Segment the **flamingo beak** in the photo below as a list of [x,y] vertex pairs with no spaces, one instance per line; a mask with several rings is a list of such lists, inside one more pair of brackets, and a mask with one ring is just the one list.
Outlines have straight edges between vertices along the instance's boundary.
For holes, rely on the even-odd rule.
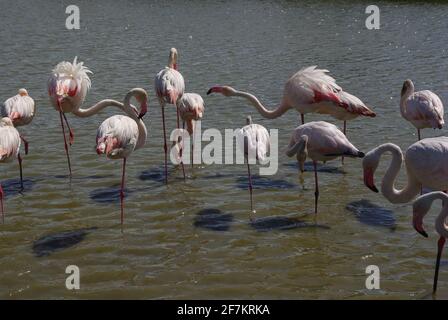
[[378,193],[379,192],[377,188],[374,183],[374,174],[373,169],[369,168],[365,169],[364,170],[364,183],[368,188],[374,192]]
[[208,95],[212,93],[222,93],[222,87],[217,86],[213,86],[215,87],[211,87],[207,92],[207,96]]
[[141,119],[144,117],[148,110],[148,107],[146,102],[145,102],[141,104],[141,110],[139,115],[138,118]]
[[179,70],[178,69],[177,63],[174,63],[173,65],[173,69],[175,70]]
[[420,234],[426,238],[428,238],[428,234],[427,233],[424,229],[423,227],[423,223],[422,218],[417,218],[419,219],[413,219],[413,226],[416,231]]

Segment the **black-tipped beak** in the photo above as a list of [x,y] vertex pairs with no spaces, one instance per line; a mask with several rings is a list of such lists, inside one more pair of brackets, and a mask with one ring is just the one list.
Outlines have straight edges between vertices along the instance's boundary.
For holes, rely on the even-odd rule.
[[360,158],[364,158],[365,156],[365,154],[364,153],[359,151],[358,153],[358,157]]
[[142,113],[141,112],[138,116],[138,117],[140,120],[145,116],[146,112]]
[[366,186],[371,190],[376,193],[380,192],[379,191],[375,185],[372,186],[368,185]]
[[418,231],[417,229],[417,232],[426,238],[428,238],[428,235],[426,231],[424,230]]
[[210,88],[207,92],[206,94],[208,95],[212,93],[212,88]]

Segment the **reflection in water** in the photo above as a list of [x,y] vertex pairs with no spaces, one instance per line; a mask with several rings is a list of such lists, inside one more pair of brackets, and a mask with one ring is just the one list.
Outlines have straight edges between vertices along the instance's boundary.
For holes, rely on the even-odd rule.
[[22,194],[28,192],[32,190],[36,182],[34,180],[28,179],[23,179],[23,191],[21,187],[20,179],[10,179],[6,180],[0,181],[5,194],[5,198],[9,197],[10,196],[14,196],[18,194]]
[[[90,192],[89,197],[96,202],[100,203],[104,203],[119,202],[120,200],[120,195],[121,187],[122,186],[118,185],[112,187],[96,189]],[[126,188],[125,187],[124,193],[124,197],[127,198],[129,194],[133,192]]]
[[203,228],[215,231],[225,231],[229,230],[230,226],[233,221],[233,215],[229,214],[225,214],[220,211],[222,210],[212,208],[208,208],[202,210],[197,213],[193,223],[195,227]]
[[[253,175],[252,178],[253,189],[290,189],[298,187],[294,184],[282,179],[272,179],[266,176]],[[237,187],[241,189],[248,189],[248,176],[242,176],[237,179]]]
[[396,221],[394,216],[393,211],[379,206],[372,203],[369,200],[364,199],[352,202],[346,205],[346,209],[354,213],[360,222],[364,223],[368,225],[379,226],[387,227],[393,230],[396,228]]
[[89,228],[85,228],[67,231],[52,234],[44,236],[33,242],[32,251],[36,257],[40,257],[47,256],[54,252],[62,250],[73,246],[84,240],[85,236],[90,233],[90,231],[98,229],[96,227]]
[[274,230],[287,230],[301,228],[313,228],[330,229],[329,226],[312,223],[306,222],[297,218],[293,218],[282,216],[276,216],[272,217],[268,217],[260,218],[250,222],[251,226],[258,231],[263,232]]
[[[337,174],[345,174],[345,170],[344,172],[340,167],[337,167],[325,164],[318,162],[317,167],[317,171],[319,172]],[[309,161],[304,163],[304,171],[307,172],[314,172],[314,169],[313,162]],[[287,167],[294,168],[295,170],[299,170],[297,161],[293,162],[290,162],[283,165]]]

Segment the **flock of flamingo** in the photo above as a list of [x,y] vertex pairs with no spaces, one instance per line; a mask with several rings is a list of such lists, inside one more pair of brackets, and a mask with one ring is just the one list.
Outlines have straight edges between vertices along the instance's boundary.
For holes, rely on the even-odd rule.
[[[364,184],[375,192],[379,192],[374,183],[374,174],[382,155],[388,152],[392,154],[392,160],[381,182],[381,194],[392,203],[408,203],[416,198],[413,208],[413,225],[416,231],[424,236],[428,236],[423,227],[423,219],[436,199],[443,200],[443,208],[436,220],[435,229],[440,236],[432,291],[436,292],[439,266],[443,247],[448,233],[446,219],[448,215],[448,195],[444,191],[448,190],[448,137],[440,137],[421,139],[420,130],[424,128],[442,128],[444,112],[442,102],[436,94],[428,90],[415,92],[412,80],[406,80],[402,87],[400,103],[401,115],[416,127],[419,139],[406,150],[405,155],[397,145],[390,143],[382,144],[365,154],[357,149],[346,137],[346,121],[360,116],[375,117],[375,113],[358,98],[342,89],[326,70],[312,66],[301,69],[286,82],[280,104],[274,109],[267,108],[251,93],[240,91],[228,86],[212,86],[206,94],[218,93],[227,97],[234,96],[245,98],[264,117],[270,119],[279,117],[293,107],[300,113],[302,124],[293,130],[286,154],[290,157],[295,156],[303,173],[305,160],[310,157],[314,165],[315,195],[314,213],[317,213],[319,193],[317,162],[347,157],[363,158]],[[120,195],[122,225],[124,214],[124,192],[126,160],[134,151],[143,147],[147,138],[147,131],[143,119],[148,110],[148,94],[144,89],[135,88],[129,91],[122,102],[110,99],[105,99],[86,109],[82,107],[91,83],[89,76],[90,70],[75,58],[73,62],[61,62],[53,69],[48,82],[48,94],[51,103],[59,114],[69,172],[71,177],[70,148],[74,141],[74,133],[66,117],[67,112],[82,118],[93,116],[108,106],[115,106],[126,115],[115,115],[105,120],[97,130],[96,147],[97,154],[104,154],[111,159],[123,159],[123,164]],[[178,130],[186,130],[191,137],[195,129],[195,121],[202,119],[205,109],[204,101],[199,94],[185,92],[184,78],[178,70],[178,54],[176,49],[171,48],[168,65],[155,76],[155,91],[162,111],[165,163],[165,181],[168,185],[167,159],[168,149],[166,136],[165,105],[170,104],[176,106]],[[0,163],[6,163],[18,158],[21,185],[23,189],[22,160],[20,147],[23,140],[26,155],[28,152],[28,142],[15,128],[30,124],[35,114],[35,104],[26,89],[20,89],[16,95],[6,100],[0,107]],[[238,133],[244,137],[240,146],[244,151],[247,164],[251,208],[253,212],[252,185],[249,162],[250,157],[255,157],[255,161],[263,161],[270,149],[268,131],[262,125],[254,124],[248,116],[246,125]],[[343,122],[343,131],[325,121],[305,122],[306,113],[327,114]],[[394,185],[404,159],[408,182],[403,189],[397,190]],[[3,223],[4,219],[3,190],[0,183],[0,201]],[[420,196],[423,186],[434,191]],[[131,104],[131,98],[135,98],[140,107]],[[182,170],[185,180],[185,172],[181,161]],[[182,146],[179,152],[182,159]],[[183,123],[180,129],[180,118]]]

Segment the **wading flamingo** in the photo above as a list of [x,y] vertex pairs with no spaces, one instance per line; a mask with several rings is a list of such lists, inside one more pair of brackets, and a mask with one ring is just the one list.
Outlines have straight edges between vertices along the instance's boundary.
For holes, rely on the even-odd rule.
[[340,86],[336,84],[335,79],[326,74],[329,70],[317,69],[315,65],[301,69],[296,73],[286,82],[280,104],[277,108],[269,110],[252,94],[245,92],[236,90],[228,86],[216,86],[211,88],[207,93],[217,92],[227,96],[239,96],[248,100],[258,111],[263,117],[271,119],[276,118],[282,115],[290,109],[295,108],[301,115],[302,124],[304,124],[304,114],[309,113],[313,113],[328,114],[339,120],[344,120],[344,135],[346,132],[346,121],[351,120],[359,116],[364,116],[375,117],[375,113],[368,108],[360,99],[342,90]]
[[147,109],[147,102],[148,98],[145,90],[140,88],[134,88],[128,92],[124,100],[124,109],[127,115],[117,115],[107,118],[98,128],[96,140],[96,150],[99,155],[104,154],[111,159],[123,159],[122,177],[120,194],[121,210],[121,224],[123,224],[124,214],[124,195],[125,175],[126,161],[133,151],[142,148],[145,144],[147,136],[146,126],[139,116],[135,107],[131,106],[130,99],[134,96],[140,104],[140,111]]
[[[0,117],[9,117],[12,121],[15,127],[24,126],[30,124],[34,117],[35,113],[35,103],[33,99],[29,96],[26,89],[22,88],[23,89],[19,89],[18,94],[6,100],[0,107]],[[29,144],[25,138],[21,134],[20,136],[21,140],[23,141],[25,150],[25,154],[28,154],[28,148]]]
[[410,80],[406,80],[403,85],[401,93],[400,108],[401,114],[405,119],[413,124],[417,128],[418,140],[421,140],[420,131],[421,129],[426,128],[442,129],[444,122],[444,108],[442,102],[438,96],[434,93],[432,91],[426,90],[414,92],[414,83]]
[[183,121],[183,129],[187,124],[187,130],[191,138],[191,146],[190,151],[191,165],[193,168],[193,153],[194,137],[195,121],[198,121],[202,119],[205,110],[205,106],[204,102],[202,98],[199,94],[193,93],[184,93],[177,101],[177,106],[180,116]]
[[251,213],[255,213],[253,205],[253,188],[250,168],[250,164],[256,164],[258,159],[262,163],[266,160],[266,156],[270,149],[270,137],[266,128],[261,125],[252,123],[252,119],[249,115],[246,120],[246,126],[237,131],[236,135],[238,139],[236,139],[240,149],[243,153],[247,164],[248,176],[248,186],[250,195]]
[[316,121],[307,123],[298,127],[293,131],[291,139],[285,154],[290,157],[296,155],[299,165],[301,171],[304,172],[304,164],[307,156],[311,158],[314,166],[315,188],[315,202],[314,213],[317,214],[317,208],[319,193],[317,170],[317,161],[328,161],[343,156],[364,158],[364,153],[360,152],[356,147],[352,145],[345,135],[334,125],[324,121]]
[[[11,162],[14,158],[18,156],[20,148],[21,141],[19,132],[17,130],[14,126],[12,121],[9,117],[5,117],[0,120],[0,163]],[[0,183],[0,208],[2,215],[2,220],[4,223],[4,206],[3,202],[4,198],[4,192]],[[22,169],[21,164],[19,161],[21,175],[22,177]]]
[[440,199],[443,203],[443,207],[435,221],[435,229],[439,235],[437,256],[436,260],[433,287],[433,294],[436,294],[440,262],[444,245],[447,237],[448,237],[448,226],[445,221],[448,217],[448,195],[443,192],[437,191],[420,196],[413,204],[413,225],[416,231],[423,235],[425,237],[429,237],[423,227],[423,218],[428,212],[434,200]]
[[393,203],[406,203],[414,199],[420,193],[422,186],[439,191],[448,190],[448,137],[436,137],[423,139],[411,145],[407,150],[404,157],[408,181],[405,187],[400,190],[396,189],[394,184],[403,162],[403,154],[401,150],[397,145],[390,143],[383,144],[375,148],[368,152],[363,160],[364,178],[364,184],[374,192],[379,192],[374,183],[374,174],[378,166],[381,156],[388,151],[392,154],[392,160],[383,178],[381,185],[381,192],[386,199]]
[[[110,99],[104,99],[91,107],[86,109],[81,108],[87,93],[91,86],[91,81],[88,74],[93,72],[83,65],[83,62],[77,62],[77,56],[72,63],[64,61],[58,64],[53,70],[48,82],[48,91],[51,103],[60,114],[60,119],[62,131],[64,139],[64,146],[67,158],[70,176],[72,172],[68,146],[65,132],[64,119],[68,129],[70,137],[69,144],[72,145],[74,140],[74,134],[68,123],[65,113],[71,113],[79,117],[89,117],[97,113],[108,106],[114,106],[124,110],[123,103]],[[141,117],[147,110],[142,110]]]
[[177,70],[177,62],[178,54],[176,48],[171,48],[169,57],[168,66],[161,70],[155,77],[155,89],[162,111],[162,116],[164,140],[165,166],[165,183],[168,184],[167,154],[168,150],[166,137],[165,114],[165,104],[172,104],[176,106],[177,112],[177,128],[179,129],[180,125],[179,120],[179,111],[176,105],[178,99],[184,94],[185,88],[184,78]]

